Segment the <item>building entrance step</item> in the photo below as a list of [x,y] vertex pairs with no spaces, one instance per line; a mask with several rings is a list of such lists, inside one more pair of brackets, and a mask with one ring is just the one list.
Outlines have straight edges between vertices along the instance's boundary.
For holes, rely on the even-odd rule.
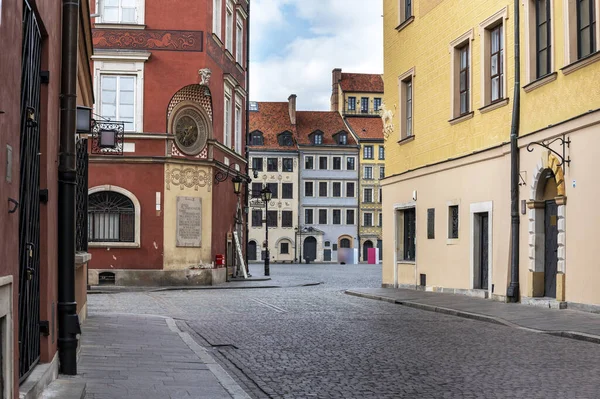
[[86,382],[79,380],[71,379],[67,377],[61,377],[52,382],[42,393],[40,399],[84,399],[86,394]]
[[563,301],[559,301],[555,298],[549,297],[521,297],[521,304],[526,305],[546,308],[555,309],[567,309],[567,303]]

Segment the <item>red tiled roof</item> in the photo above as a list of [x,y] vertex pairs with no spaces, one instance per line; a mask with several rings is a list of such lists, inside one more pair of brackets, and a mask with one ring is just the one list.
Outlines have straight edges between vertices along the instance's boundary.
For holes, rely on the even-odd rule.
[[[335,145],[336,141],[334,140],[333,135],[341,131],[348,131],[339,113],[335,111],[297,111],[297,138],[299,144],[310,144],[310,140],[309,135],[317,130],[323,131],[323,145]],[[348,136],[348,144],[353,146],[357,144],[350,133]]]
[[361,139],[383,139],[383,126],[382,119],[378,117],[349,117],[345,120],[349,125],[355,134]]
[[342,73],[340,83],[341,87],[344,92],[359,92],[382,93],[384,92],[384,86],[382,76],[378,74],[370,74],[348,73]]
[[291,131],[295,142],[296,142],[296,130],[295,126],[291,124],[289,114],[288,102],[258,102],[258,111],[250,111],[249,115],[250,127],[249,132],[251,133],[256,130],[262,131],[264,139],[264,146],[250,146],[252,150],[268,149],[295,150],[297,146],[289,147],[284,147],[279,145],[277,135],[285,131]]

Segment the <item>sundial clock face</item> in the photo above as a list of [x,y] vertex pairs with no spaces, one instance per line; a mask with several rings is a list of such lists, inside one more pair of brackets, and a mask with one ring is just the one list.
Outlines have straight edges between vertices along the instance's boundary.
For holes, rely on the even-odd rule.
[[181,151],[189,155],[194,155],[204,148],[207,140],[207,128],[200,114],[196,111],[188,108],[179,112],[174,121],[173,132],[175,136],[175,140],[177,145]]

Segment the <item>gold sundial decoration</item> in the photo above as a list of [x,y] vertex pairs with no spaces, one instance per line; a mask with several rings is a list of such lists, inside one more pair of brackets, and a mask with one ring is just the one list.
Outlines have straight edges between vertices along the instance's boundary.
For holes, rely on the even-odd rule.
[[173,128],[173,132],[177,146],[182,152],[188,155],[194,155],[201,151],[206,144],[207,138],[207,127],[205,122],[201,115],[197,111],[192,108],[186,108],[176,113]]

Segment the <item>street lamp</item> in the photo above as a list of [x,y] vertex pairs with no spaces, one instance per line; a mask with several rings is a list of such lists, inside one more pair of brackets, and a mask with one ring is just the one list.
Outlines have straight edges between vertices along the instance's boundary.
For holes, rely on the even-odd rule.
[[268,239],[268,204],[272,197],[272,193],[267,184],[261,191],[261,198],[265,203],[265,247],[264,272],[265,277],[270,275],[269,262],[270,264],[270,257]]
[[232,178],[232,182],[234,187],[234,192],[237,196],[238,195],[241,193],[241,186],[243,181],[239,176],[235,176]]

